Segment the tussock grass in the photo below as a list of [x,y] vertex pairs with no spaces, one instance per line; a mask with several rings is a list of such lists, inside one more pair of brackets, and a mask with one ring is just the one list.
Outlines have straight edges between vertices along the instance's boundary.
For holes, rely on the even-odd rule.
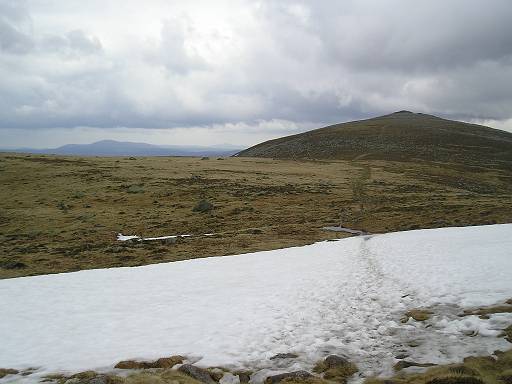
[[[309,244],[318,241],[349,236],[345,234],[323,231],[321,227],[340,224],[340,213],[342,209],[344,226],[374,233],[412,229],[510,222],[512,215],[512,178],[510,172],[501,169],[428,162],[400,162],[373,160],[349,161],[294,161],[246,158],[227,158],[222,161],[202,161],[198,158],[115,158],[85,158],[15,154],[0,154],[3,170],[0,175],[0,278],[74,271],[83,269],[141,265],[200,257],[243,253]],[[188,239],[165,245],[152,243],[126,244],[115,241],[118,232],[148,237],[181,234],[215,233],[216,237]],[[361,212],[358,197],[353,195],[352,182],[361,177],[362,170],[368,170],[372,177],[365,180],[365,207]],[[192,210],[199,200],[214,202],[216,207],[207,214]]]
[[463,363],[438,366],[429,369],[423,373],[412,374],[400,373],[390,379],[370,378],[365,380],[365,384],[384,384],[388,383],[401,384],[504,384],[511,384],[508,380],[512,380],[512,350],[505,352],[500,352],[496,353],[496,357],[487,356],[483,357],[469,357],[464,359]]
[[340,383],[346,383],[349,378],[358,371],[358,367],[353,363],[347,360],[342,363],[330,364],[327,359],[318,362],[313,369],[313,372],[317,373],[322,374],[323,378],[330,381],[334,381]]
[[402,323],[406,323],[409,319],[409,318],[413,318],[416,321],[424,321],[428,320],[433,313],[433,312],[430,311],[425,309],[413,309],[407,312],[406,312],[404,316],[401,320]]
[[78,384],[99,382],[97,383],[116,384],[201,384],[200,382],[186,375],[174,370],[168,369],[160,370],[142,371],[134,372],[125,377],[113,374],[102,374],[92,371],[81,372],[70,376],[66,376],[61,374],[56,374],[45,376],[42,382],[54,384],[62,384],[69,383]]
[[481,308],[474,310],[465,310],[463,314],[465,316],[474,315],[483,316],[487,316],[492,314],[501,313],[512,313],[512,305],[501,305],[497,306]]

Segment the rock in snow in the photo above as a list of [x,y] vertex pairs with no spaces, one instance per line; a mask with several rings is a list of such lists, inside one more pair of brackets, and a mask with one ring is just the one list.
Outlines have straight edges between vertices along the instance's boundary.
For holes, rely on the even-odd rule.
[[[421,230],[351,238],[299,247],[234,256],[208,258],[130,268],[116,268],[1,280],[0,359],[2,366],[21,370],[29,366],[41,367],[40,373],[65,370],[74,372],[100,368],[108,369],[121,360],[152,360],[173,354],[193,357],[196,365],[202,367],[223,366],[235,369],[268,370],[264,377],[285,371],[310,370],[314,364],[327,354],[349,356],[363,374],[391,373],[397,353],[407,353],[412,361],[427,361],[435,364],[458,361],[464,356],[490,353],[510,346],[504,338],[497,337],[512,321],[512,314],[492,314],[488,320],[475,316],[457,317],[463,308],[494,304],[512,298],[512,256],[512,224],[490,226]],[[424,322],[399,323],[403,313],[415,308],[427,308],[434,313]],[[290,351],[296,353],[299,358],[270,360],[272,356]]]
[[270,376],[266,378],[265,383],[266,384],[275,384],[280,382],[286,379],[296,379],[303,380],[312,377],[312,374],[306,371],[300,370],[302,371],[297,371],[275,375]]
[[218,384],[212,378],[207,370],[197,367],[191,364],[184,364],[178,368],[178,371],[184,373],[205,384]]

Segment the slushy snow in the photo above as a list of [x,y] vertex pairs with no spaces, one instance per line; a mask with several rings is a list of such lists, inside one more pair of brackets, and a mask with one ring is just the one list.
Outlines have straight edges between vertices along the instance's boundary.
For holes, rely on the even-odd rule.
[[[40,372],[73,371],[92,369],[110,369],[118,361],[131,358],[152,359],[177,354],[188,356],[201,366],[221,366],[260,369],[261,378],[269,372],[311,368],[316,361],[330,353],[346,355],[360,366],[363,375],[390,373],[397,353],[408,353],[413,361],[438,363],[455,362],[469,354],[488,353],[508,346],[504,339],[495,336],[512,321],[510,314],[492,315],[488,321],[475,316],[457,317],[463,308],[498,303],[512,297],[512,224],[490,226],[421,230],[351,238],[292,248],[233,256],[207,258],[130,268],[117,268],[11,279],[0,281],[0,301],[3,307],[0,322],[0,366],[12,368],[41,367]],[[435,315],[424,324],[413,320],[401,325],[400,320],[406,310],[429,306]],[[273,354],[294,352],[300,357],[283,361],[269,359]]]

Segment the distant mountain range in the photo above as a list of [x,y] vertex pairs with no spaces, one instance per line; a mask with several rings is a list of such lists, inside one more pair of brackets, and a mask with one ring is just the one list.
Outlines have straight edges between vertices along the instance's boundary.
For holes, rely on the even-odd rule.
[[234,156],[265,157],[281,159],[377,160],[392,161],[429,161],[512,168],[512,133],[484,126],[449,120],[426,114],[402,111],[370,119],[338,124],[298,134],[267,141],[242,151]]
[[235,148],[228,146],[214,146],[210,147],[192,146],[169,146],[132,142],[123,142],[112,140],[103,140],[89,144],[69,144],[57,148],[41,149],[27,148],[5,149],[0,149],[0,151],[7,152],[35,153],[40,154],[74,155],[87,156],[230,156],[240,151],[240,148]]

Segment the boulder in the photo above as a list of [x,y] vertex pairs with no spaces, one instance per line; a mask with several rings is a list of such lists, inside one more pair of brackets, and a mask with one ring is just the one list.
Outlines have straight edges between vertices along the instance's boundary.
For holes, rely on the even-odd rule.
[[428,367],[435,366],[435,364],[429,363],[417,363],[412,361],[402,360],[397,363],[393,367],[395,371],[399,371],[406,368],[413,367]]
[[184,359],[182,356],[177,355],[165,358],[161,358],[157,360],[152,362],[140,361],[128,360],[122,361],[116,364],[115,368],[122,369],[141,369],[160,368],[167,369],[171,368],[177,364],[182,364]]
[[178,368],[178,371],[183,373],[205,384],[217,384],[212,378],[207,370],[195,366],[191,364],[184,364]]
[[126,360],[120,362],[116,364],[114,368],[123,369],[146,369],[151,368],[149,362],[143,362],[131,360]]
[[238,376],[241,384],[244,384],[249,383],[251,376],[252,372],[250,371],[237,371],[233,373]]
[[351,364],[348,359],[344,357],[336,355],[328,355],[324,360],[324,364],[327,370],[328,369],[344,366]]
[[153,369],[154,368],[159,368],[168,369],[178,364],[182,364],[184,359],[184,357],[178,355],[165,358],[161,358],[151,363]]
[[314,371],[319,373],[323,373],[323,377],[328,380],[336,381],[342,383],[346,383],[349,377],[358,371],[357,366],[346,358],[341,356],[335,355],[329,355],[322,361],[321,361],[315,366]]
[[265,384],[275,384],[280,382],[286,379],[293,379],[304,380],[309,378],[313,376],[312,374],[306,371],[300,370],[302,371],[297,371],[286,373],[270,376],[265,379]]

